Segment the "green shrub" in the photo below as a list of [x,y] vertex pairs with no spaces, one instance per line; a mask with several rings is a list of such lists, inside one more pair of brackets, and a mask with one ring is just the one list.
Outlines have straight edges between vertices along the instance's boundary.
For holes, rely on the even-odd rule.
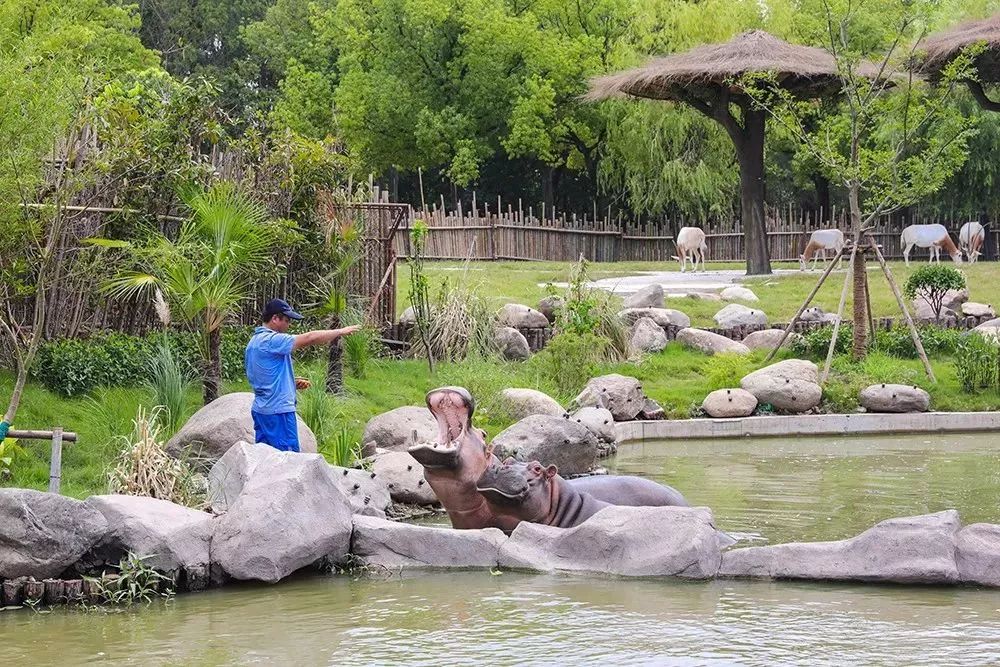
[[381,354],[384,349],[377,331],[369,327],[366,327],[343,339],[343,344],[344,363],[353,377],[360,379],[365,378],[369,365]]
[[[833,326],[825,327],[806,332],[796,339],[792,345],[792,350],[796,356],[803,356],[818,359],[825,359],[833,333]],[[839,329],[837,341],[835,348],[835,354],[843,354],[851,351],[852,341],[852,327],[846,323],[842,323]]]
[[928,264],[920,267],[913,272],[907,280],[904,286],[904,292],[909,299],[919,298],[925,301],[935,315],[935,319],[939,320],[944,297],[949,290],[957,290],[965,287],[966,281],[961,272],[950,266],[939,264]]
[[956,357],[956,374],[963,388],[967,392],[993,388],[1000,389],[1000,347],[994,342],[976,333],[971,333],[960,342]]
[[[898,326],[891,329],[877,331],[873,345],[876,350],[900,358],[918,358],[917,352],[908,328],[904,326]],[[951,354],[956,351],[962,338],[962,331],[929,325],[919,327],[918,332],[925,351],[929,356]]]
[[547,345],[528,362],[541,376],[554,386],[562,396],[571,396],[580,391],[593,376],[595,367],[608,360],[608,340],[591,333],[580,334],[567,332],[558,334],[551,339]]
[[[85,339],[63,339],[47,342],[41,346],[32,369],[32,374],[49,390],[64,396],[76,396],[101,386],[137,386],[148,382],[160,345],[166,345],[182,368],[199,369],[201,365],[200,339],[198,334],[186,331],[171,331],[166,333],[158,332],[137,336],[114,332],[97,334]],[[242,378],[244,374],[244,349],[253,329],[248,327],[224,329],[221,344],[223,378],[230,380]]]

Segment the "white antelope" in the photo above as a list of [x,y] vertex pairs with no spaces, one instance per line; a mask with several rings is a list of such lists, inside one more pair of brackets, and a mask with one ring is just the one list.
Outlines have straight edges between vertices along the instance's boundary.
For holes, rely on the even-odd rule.
[[705,271],[705,254],[707,250],[706,237],[705,233],[700,228],[692,227],[684,227],[679,230],[676,240],[676,247],[679,255],[672,256],[679,261],[681,265],[681,272],[685,271],[688,258],[690,256],[693,262],[693,271],[697,270],[699,256],[701,260],[702,270]]
[[936,260],[940,264],[940,252],[942,248],[946,250],[956,264],[962,264],[961,253],[951,238],[946,228],[940,224],[925,224],[921,225],[910,225],[901,232],[901,243],[903,247],[904,264],[909,265],[909,253],[914,245],[923,248],[930,248],[929,262]]
[[969,263],[975,263],[982,250],[985,239],[985,230],[982,224],[975,221],[971,221],[966,223],[961,227],[959,235],[959,247],[967,255]]
[[838,258],[838,269],[842,258],[841,251],[845,242],[843,232],[837,229],[823,229],[812,232],[803,253],[799,258],[800,270],[805,270],[810,258],[813,263],[812,268],[815,269],[817,260],[821,255],[823,263],[827,262],[826,251],[831,249]]

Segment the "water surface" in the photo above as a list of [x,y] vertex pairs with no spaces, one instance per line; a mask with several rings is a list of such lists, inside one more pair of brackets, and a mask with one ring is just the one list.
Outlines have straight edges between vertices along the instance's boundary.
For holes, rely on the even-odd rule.
[[[61,609],[45,615],[26,611],[0,613],[0,664],[23,665],[555,665],[976,665],[1000,663],[1000,591],[955,587],[921,587],[733,581],[691,582],[470,571],[409,573],[376,572],[376,577],[305,576],[273,586],[235,586],[128,611],[85,612]],[[713,507],[720,528],[759,534],[772,542],[848,538],[884,518],[957,508],[966,522],[998,520],[1000,461],[992,435],[853,439],[785,439],[624,445],[609,467],[624,473],[645,475],[677,486],[694,503]]]

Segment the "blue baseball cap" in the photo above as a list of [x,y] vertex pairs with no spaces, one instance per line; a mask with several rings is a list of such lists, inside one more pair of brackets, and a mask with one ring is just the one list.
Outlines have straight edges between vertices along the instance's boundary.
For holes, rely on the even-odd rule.
[[285,301],[281,299],[272,299],[266,303],[262,315],[262,321],[267,322],[273,315],[282,314],[294,320],[300,320],[304,319],[302,315],[292,309],[290,305]]

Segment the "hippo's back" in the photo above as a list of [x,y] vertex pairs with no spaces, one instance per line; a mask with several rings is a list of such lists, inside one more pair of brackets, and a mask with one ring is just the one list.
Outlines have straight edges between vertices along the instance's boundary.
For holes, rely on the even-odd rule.
[[634,506],[685,506],[689,505],[680,492],[673,488],[641,477],[610,475],[596,475],[567,480],[576,491],[590,494],[596,499],[613,505]]

